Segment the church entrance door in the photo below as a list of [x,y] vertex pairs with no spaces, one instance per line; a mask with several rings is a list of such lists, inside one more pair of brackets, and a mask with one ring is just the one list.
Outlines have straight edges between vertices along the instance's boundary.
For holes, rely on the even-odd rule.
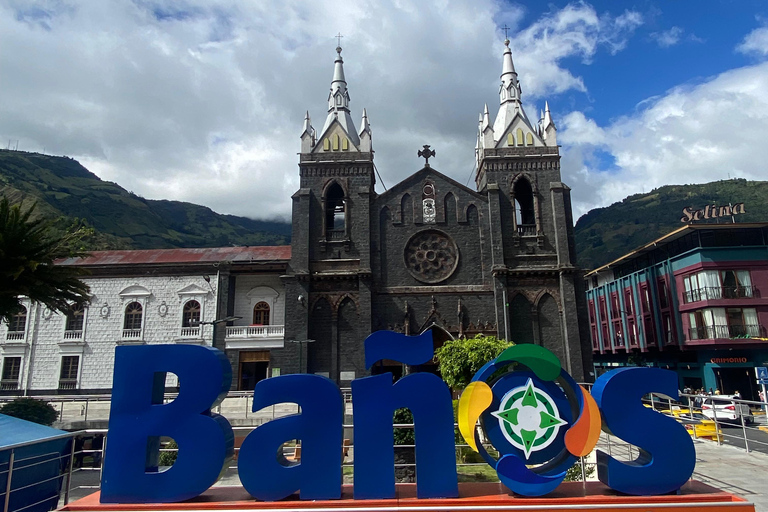
[[253,391],[257,382],[266,378],[269,365],[269,351],[241,351],[239,354],[239,363],[238,390],[245,391]]

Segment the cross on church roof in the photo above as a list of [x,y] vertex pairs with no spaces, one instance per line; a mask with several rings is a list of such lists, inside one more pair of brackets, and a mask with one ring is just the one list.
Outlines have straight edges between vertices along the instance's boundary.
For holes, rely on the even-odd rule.
[[338,42],[337,43],[337,47],[340,47],[340,39],[344,37],[340,32],[334,37],[336,37]]
[[506,24],[502,27],[501,27],[505,32],[505,40],[508,40],[508,30],[511,28],[506,25]]
[[423,147],[424,149],[418,151],[418,156],[420,157],[424,157],[425,159],[425,167],[429,167],[429,163],[428,161],[430,157],[435,157],[436,155],[435,151],[430,149],[430,145],[424,145]]

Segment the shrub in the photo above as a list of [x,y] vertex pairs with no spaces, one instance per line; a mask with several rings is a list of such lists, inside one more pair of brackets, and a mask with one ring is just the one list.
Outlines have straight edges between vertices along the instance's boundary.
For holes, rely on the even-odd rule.
[[[178,452],[176,451],[161,451],[159,455],[158,464],[160,466],[172,466],[175,462],[177,458]],[[161,446],[162,449],[174,450],[178,450],[178,445],[174,440],[170,440],[169,442]]]
[[48,426],[51,426],[58,417],[58,413],[53,406],[44,401],[31,398],[18,398],[0,407],[0,414],[10,416]]
[[[394,431],[394,445],[415,445],[415,434],[413,428],[396,428]],[[393,424],[413,424],[413,416],[410,410],[406,408],[396,409],[393,418]]]
[[444,345],[435,351],[435,356],[439,364],[440,373],[444,381],[454,390],[460,390],[467,386],[477,371],[489,361],[497,356],[504,350],[514,344],[494,337],[479,334],[473,338],[452,340],[446,341]]

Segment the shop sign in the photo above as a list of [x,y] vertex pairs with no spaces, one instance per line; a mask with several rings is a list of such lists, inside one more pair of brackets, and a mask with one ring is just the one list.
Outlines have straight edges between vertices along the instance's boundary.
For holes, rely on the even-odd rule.
[[710,362],[714,364],[733,363],[747,363],[749,358],[743,357],[714,357],[710,359]]
[[682,211],[682,216],[680,220],[683,223],[688,223],[701,220],[705,220],[722,217],[728,217],[746,213],[744,203],[737,203],[723,206],[711,205],[707,205],[702,209],[694,209],[691,207],[684,207]]
[[[602,429],[638,447],[642,456],[631,462],[619,461],[603,451],[597,450],[598,479],[616,492],[635,495],[656,495],[674,492],[687,482],[694,470],[695,454],[693,442],[682,424],[643,405],[642,397],[652,392],[679,399],[677,373],[649,367],[621,367],[599,376],[590,394],[564,370],[556,355],[539,345],[525,344],[512,346],[480,369],[460,397],[458,412],[459,429],[468,445],[478,452],[513,493],[539,497],[554,491],[564,479],[568,468],[595,448]],[[209,346],[167,345],[116,347],[112,399],[100,497],[101,503],[167,503],[191,499],[206,491],[229,465],[234,453],[234,435],[229,421],[210,410],[221,402],[230,389],[232,369],[224,353]],[[342,453],[345,404],[339,388],[328,377],[291,373],[258,381],[253,394],[253,412],[280,403],[298,403],[301,413],[271,420],[255,428],[242,442],[237,461],[239,478],[246,491],[261,501],[283,500],[298,492],[301,500],[341,499],[342,484]],[[440,378],[427,372],[413,372],[394,383],[391,372],[352,380],[354,428],[354,499],[396,499],[392,415],[397,408],[407,407],[414,415],[417,498],[449,498],[458,496],[453,410],[450,390]],[[388,358],[413,367],[433,359],[432,331],[415,337],[379,330],[364,341],[366,368]],[[178,445],[178,456],[171,468],[158,468],[160,436],[173,438]],[[162,401],[167,372],[177,375],[180,385],[178,398],[167,404]],[[282,445],[291,440],[301,440],[301,462],[289,463],[282,455]],[[480,420],[493,452],[485,449],[475,425]]]

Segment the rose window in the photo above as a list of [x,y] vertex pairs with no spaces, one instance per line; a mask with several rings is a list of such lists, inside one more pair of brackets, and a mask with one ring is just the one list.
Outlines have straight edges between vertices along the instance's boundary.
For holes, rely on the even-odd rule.
[[454,241],[445,233],[435,230],[427,230],[414,234],[406,245],[404,256],[406,266],[409,271],[417,280],[428,283],[438,283],[449,277],[457,268],[459,256],[458,249]]

